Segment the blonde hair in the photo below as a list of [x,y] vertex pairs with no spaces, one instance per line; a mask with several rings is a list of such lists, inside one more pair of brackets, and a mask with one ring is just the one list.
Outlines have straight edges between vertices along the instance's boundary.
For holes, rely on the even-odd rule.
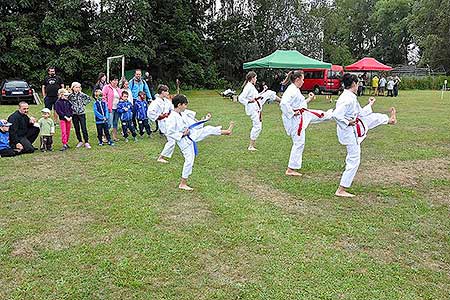
[[68,93],[68,91],[66,89],[62,88],[58,90],[58,95],[60,96]]
[[72,82],[71,86],[72,90],[74,87],[81,87],[81,84],[78,82]]

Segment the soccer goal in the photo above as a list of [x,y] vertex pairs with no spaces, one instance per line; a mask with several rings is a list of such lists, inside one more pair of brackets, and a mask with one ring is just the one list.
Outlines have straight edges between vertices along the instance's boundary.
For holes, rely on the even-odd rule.
[[115,60],[121,59],[121,77],[122,79],[125,75],[125,57],[124,55],[120,55],[118,56],[108,57],[107,60],[107,82],[111,81],[110,80],[111,62]]

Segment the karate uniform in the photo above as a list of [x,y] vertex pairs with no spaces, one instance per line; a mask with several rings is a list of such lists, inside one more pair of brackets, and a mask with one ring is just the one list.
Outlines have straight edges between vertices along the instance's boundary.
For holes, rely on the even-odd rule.
[[[273,101],[276,99],[276,93],[272,91],[268,90],[262,93],[258,93],[257,89],[255,87],[251,82],[247,82],[247,83],[238,98],[239,102],[245,106],[245,111],[252,121],[252,128],[250,134],[250,140],[256,140],[261,132],[262,128],[262,110],[263,106],[268,100]],[[248,103],[259,96],[260,98],[254,102]]]
[[148,115],[149,119],[153,121],[158,122],[158,126],[161,132],[166,135],[167,141],[161,153],[161,157],[162,156],[170,158],[173,154],[175,147],[176,141],[168,137],[166,133],[166,124],[167,118],[162,119],[158,120],[161,114],[169,113],[169,112],[173,111],[174,107],[171,101],[167,99],[163,99],[157,96],[156,99],[150,103],[148,110]]
[[[289,159],[288,168],[293,169],[300,169],[302,166],[302,155],[304,150],[306,129],[310,123],[318,123],[332,119],[332,109],[325,112],[320,110],[311,110],[307,108],[307,103],[299,88],[297,88],[294,84],[290,84],[284,93],[280,105],[282,113],[282,118],[284,127],[288,136],[290,136],[293,142]],[[296,110],[301,110],[301,114],[295,115]]]
[[[361,149],[360,145],[367,135],[368,130],[383,124],[388,124],[389,120],[389,116],[378,113],[373,113],[371,105],[367,105],[362,109],[355,94],[349,90],[346,89],[337,100],[335,109],[333,113],[333,117],[337,124],[337,134],[339,142],[347,147],[346,167],[341,179],[340,185],[346,188],[350,187],[360,164]],[[349,126],[349,121],[359,118],[358,123],[354,126]]]
[[183,136],[184,130],[198,121],[195,118],[195,112],[186,109],[184,112],[180,113],[173,111],[167,119],[166,123],[167,137],[174,140],[179,147],[185,159],[182,172],[182,178],[187,179],[191,175],[195,158],[194,142],[198,142],[211,135],[221,135],[221,126],[203,126],[203,124],[199,125],[194,128],[190,129],[190,133],[189,136]]

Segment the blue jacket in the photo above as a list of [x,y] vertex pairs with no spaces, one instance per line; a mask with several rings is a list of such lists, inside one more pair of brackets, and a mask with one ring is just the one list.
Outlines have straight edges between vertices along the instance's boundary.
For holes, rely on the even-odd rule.
[[12,148],[10,146],[9,136],[9,132],[4,132],[0,130],[0,150],[8,149]]
[[148,119],[147,113],[148,109],[148,105],[146,101],[144,100],[140,100],[140,99],[134,102],[134,109],[135,115],[137,120],[144,120]]
[[[130,101],[119,101],[118,105],[117,106],[117,111],[120,115],[120,119],[123,121],[130,121],[132,118],[133,114],[132,109],[133,111],[133,107]],[[125,108],[128,108],[127,112],[126,110],[125,112]]]
[[138,94],[140,91],[144,91],[146,93],[147,99],[153,99],[152,94],[151,94],[147,84],[142,78],[140,81],[141,82],[135,82],[134,77],[129,81],[129,87],[132,92],[132,96],[135,102],[138,98],[139,100]]
[[101,98],[100,99],[95,101],[93,105],[94,114],[95,116],[95,120],[96,124],[99,124],[108,123],[109,115],[108,107],[107,106],[106,102],[102,101]]

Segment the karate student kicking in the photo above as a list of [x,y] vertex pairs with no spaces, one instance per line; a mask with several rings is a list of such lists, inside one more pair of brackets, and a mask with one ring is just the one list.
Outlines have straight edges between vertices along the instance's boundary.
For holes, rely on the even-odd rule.
[[179,189],[190,191],[194,189],[187,185],[187,180],[192,171],[195,157],[197,154],[197,146],[196,142],[200,141],[211,135],[231,135],[234,123],[230,121],[230,127],[226,130],[222,130],[222,126],[204,126],[202,125],[212,117],[209,113],[205,119],[198,121],[195,118],[195,112],[186,110],[188,103],[186,96],[182,95],[177,95],[171,100],[174,106],[174,110],[168,117],[166,123],[166,135],[174,140],[175,140],[185,159],[183,167],[181,180],[179,185]]
[[267,90],[265,89],[259,94],[255,86],[257,79],[257,75],[254,71],[250,71],[246,76],[246,80],[244,83],[244,87],[241,93],[238,98],[239,102],[245,106],[245,112],[250,118],[252,122],[252,128],[250,134],[250,143],[248,149],[250,151],[256,151],[256,140],[260,134],[262,130],[262,110],[263,106],[268,100],[273,101],[281,101],[274,91]]
[[337,100],[335,109],[333,113],[333,117],[337,124],[337,134],[339,142],[347,147],[346,167],[335,195],[342,197],[354,197],[354,195],[345,190],[350,187],[358,169],[360,163],[361,147],[360,145],[367,135],[368,130],[380,125],[388,124],[393,125],[397,123],[395,107],[390,109],[390,116],[378,113],[373,113],[372,107],[375,102],[375,98],[371,97],[368,104],[362,109],[356,97],[358,86],[358,78],[354,75],[347,73],[343,76],[344,91]]
[[171,158],[175,148],[176,141],[168,137],[166,133],[166,122],[167,118],[174,108],[170,98],[169,97],[169,89],[167,85],[160,84],[157,89],[158,94],[155,100],[150,103],[148,110],[148,115],[149,119],[155,122],[158,122],[158,126],[161,132],[166,135],[167,141],[161,153],[157,159],[158,162],[163,163],[169,163],[165,158]]
[[293,144],[292,146],[287,169],[285,173],[288,176],[301,176],[302,174],[296,171],[302,167],[302,156],[305,144],[306,129],[310,123],[318,123],[332,119],[332,109],[325,112],[320,110],[311,110],[307,108],[308,103],[316,97],[311,92],[306,100],[302,94],[300,88],[302,87],[304,80],[304,74],[302,70],[289,72],[284,84],[291,82],[282,97],[280,105],[282,116],[283,124],[286,131],[287,135],[291,137]]

